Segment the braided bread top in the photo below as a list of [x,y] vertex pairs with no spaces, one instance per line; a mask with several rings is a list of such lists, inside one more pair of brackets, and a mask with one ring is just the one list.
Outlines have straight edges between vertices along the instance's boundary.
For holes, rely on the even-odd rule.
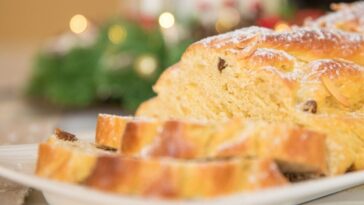
[[[316,107],[319,106],[321,111],[327,112],[348,111],[358,111],[363,107],[364,99],[364,36],[358,33],[351,33],[335,30],[312,28],[293,28],[290,31],[278,32],[268,29],[255,27],[241,29],[224,34],[207,38],[195,43],[188,48],[178,66],[181,70],[190,69],[183,65],[194,57],[200,55],[204,50],[208,50],[208,53],[223,56],[223,62],[218,62],[217,66],[221,73],[227,66],[232,64],[242,70],[250,71],[252,75],[263,70],[272,73],[290,87],[295,98],[294,103],[304,107],[304,103],[315,101]],[[164,81],[171,79],[172,72],[167,72],[161,78],[155,87],[157,93],[166,88]]]
[[362,65],[364,64],[364,36],[357,33],[349,33],[336,30],[309,28],[294,28],[290,31],[278,32],[268,29],[256,27],[249,27],[204,39],[192,45],[186,52],[187,53],[202,46],[212,49],[228,52],[241,58],[250,59],[258,56],[262,56],[266,55],[264,60],[268,60],[266,64],[270,64],[274,58],[290,58],[286,56],[293,56],[300,60],[307,61],[328,58],[340,58],[352,61]]

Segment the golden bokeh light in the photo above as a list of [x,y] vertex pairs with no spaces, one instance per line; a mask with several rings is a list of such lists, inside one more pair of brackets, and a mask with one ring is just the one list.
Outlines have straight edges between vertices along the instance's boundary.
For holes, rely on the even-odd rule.
[[120,44],[126,39],[127,33],[125,29],[125,28],[120,25],[114,25],[110,27],[108,31],[108,39],[114,44]]
[[147,77],[151,75],[156,71],[158,64],[158,63],[155,57],[150,55],[143,55],[137,58],[139,59],[136,60],[135,67],[136,71],[141,75]]
[[71,31],[77,34],[81,33],[85,31],[88,25],[88,21],[87,21],[86,17],[80,14],[77,14],[72,17],[69,23],[69,28],[70,26]]
[[162,13],[159,17],[159,25],[163,28],[171,28],[175,23],[175,17],[169,12],[166,12]]
[[282,32],[286,31],[290,31],[291,29],[291,27],[289,26],[290,25],[284,22],[278,22],[275,26],[275,31]]

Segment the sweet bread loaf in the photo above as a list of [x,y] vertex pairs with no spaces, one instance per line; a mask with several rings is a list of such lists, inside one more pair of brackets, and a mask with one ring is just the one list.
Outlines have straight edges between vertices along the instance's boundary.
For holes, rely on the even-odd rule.
[[[310,112],[314,114],[339,114],[343,115],[354,113],[364,115],[362,106],[364,83],[363,67],[364,61],[364,36],[357,33],[346,33],[338,31],[303,28],[298,28],[283,32],[276,32],[267,29],[251,27],[205,39],[194,44],[189,47],[178,64],[167,70],[160,78],[153,88],[159,96],[141,105],[137,112],[138,115],[154,116],[163,118],[176,117],[185,117],[207,119],[225,119],[233,117],[265,118],[269,120],[281,120],[294,117],[304,112]],[[159,104],[165,105],[164,109],[159,110]],[[242,98],[247,102],[242,104]],[[174,108],[169,110],[169,106]]]
[[[335,153],[329,161],[330,167],[336,167],[334,173],[343,173],[349,170],[355,170],[364,169],[363,163],[364,145],[364,132],[362,124],[364,119],[364,35],[359,32],[347,32],[343,29],[320,28],[313,26],[300,28],[294,27],[287,31],[279,32],[268,29],[253,27],[240,29],[232,32],[207,38],[191,45],[186,51],[179,62],[164,72],[154,87],[157,96],[142,104],[137,111],[137,115],[166,119],[172,118],[179,119],[222,120],[234,118],[245,118],[272,121],[281,121],[299,123],[310,129],[326,133],[329,139],[328,147],[329,153]],[[351,9],[363,6],[359,3],[354,5]]]
[[269,159],[262,159],[251,158],[247,159],[239,158],[229,158],[218,160],[210,160],[188,161],[164,158],[133,158],[120,155],[114,152],[105,151],[87,143],[76,140],[72,141],[65,141],[56,136],[52,136],[47,142],[43,143],[39,146],[39,156],[35,173],[39,176],[70,183],[76,183],[101,190],[115,193],[133,195],[152,197],[173,198],[185,199],[207,197],[213,197],[245,191],[250,191],[275,186],[280,186],[288,184],[287,180],[281,173],[275,162]]
[[[100,114],[98,118],[97,130],[113,130],[124,126],[124,130],[118,133],[120,145],[114,147],[123,155],[138,157],[170,157],[182,159],[211,159],[242,156],[243,157],[268,157],[276,160],[285,172],[309,172],[323,174],[329,174],[331,170],[337,168],[327,167],[330,153],[327,153],[327,145],[326,138],[323,134],[311,131],[290,123],[270,123],[259,121],[252,121],[237,119],[217,123],[213,122],[182,121],[174,120],[161,121],[150,119],[144,120],[127,118],[120,116]],[[96,137],[96,143],[101,146],[110,145],[107,139],[112,139],[104,132],[97,132]]]

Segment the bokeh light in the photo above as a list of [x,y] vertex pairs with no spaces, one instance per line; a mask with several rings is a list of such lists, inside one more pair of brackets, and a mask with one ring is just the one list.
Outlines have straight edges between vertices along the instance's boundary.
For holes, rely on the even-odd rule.
[[155,57],[151,55],[143,55],[139,57],[138,58],[136,61],[135,68],[138,73],[143,76],[145,76],[147,77],[151,75],[156,71],[158,64],[158,63]]
[[291,29],[291,27],[289,26],[290,25],[284,22],[278,22],[275,26],[275,31],[281,32],[286,31],[290,31]]
[[162,28],[171,28],[175,23],[175,17],[169,12],[166,12],[162,13],[159,17],[159,23]]
[[120,44],[126,39],[127,33],[127,32],[123,26],[119,25],[114,25],[110,27],[108,31],[108,37],[111,43],[112,42],[114,44]]
[[71,31],[77,34],[81,33],[85,31],[88,25],[88,21],[87,21],[86,17],[80,14],[77,14],[72,17],[69,23],[69,28],[70,26]]

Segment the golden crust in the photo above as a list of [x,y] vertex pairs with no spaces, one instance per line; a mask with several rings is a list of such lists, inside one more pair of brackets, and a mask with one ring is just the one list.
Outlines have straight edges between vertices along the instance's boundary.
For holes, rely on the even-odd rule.
[[[124,154],[129,155],[136,152],[151,143],[151,142],[156,135],[158,135],[158,127],[160,123],[156,121],[148,121],[150,122],[142,121],[131,121],[126,124],[125,131],[120,138],[119,141],[121,141],[121,145],[120,145],[116,147],[113,147],[123,151],[121,152]],[[113,129],[113,127],[109,127],[109,129]],[[101,134],[100,136],[99,135],[100,139],[102,138]]]
[[106,115],[100,114],[98,116],[96,130],[96,139],[95,137],[96,144],[100,144],[106,146],[114,148],[119,147],[121,143],[121,137],[124,132],[125,127],[127,122],[131,120],[133,118],[131,117],[113,117],[110,115]]
[[275,186],[279,186],[287,184],[286,179],[282,176],[274,163],[270,160],[258,160],[254,159],[248,160],[238,159],[234,159],[219,161],[193,162],[186,162],[170,160],[152,159],[136,159],[121,157],[99,157],[92,173],[84,183],[88,186],[106,191],[117,192],[117,193],[139,195],[151,197],[174,198],[189,198],[212,197],[235,193],[243,191],[250,191]]

